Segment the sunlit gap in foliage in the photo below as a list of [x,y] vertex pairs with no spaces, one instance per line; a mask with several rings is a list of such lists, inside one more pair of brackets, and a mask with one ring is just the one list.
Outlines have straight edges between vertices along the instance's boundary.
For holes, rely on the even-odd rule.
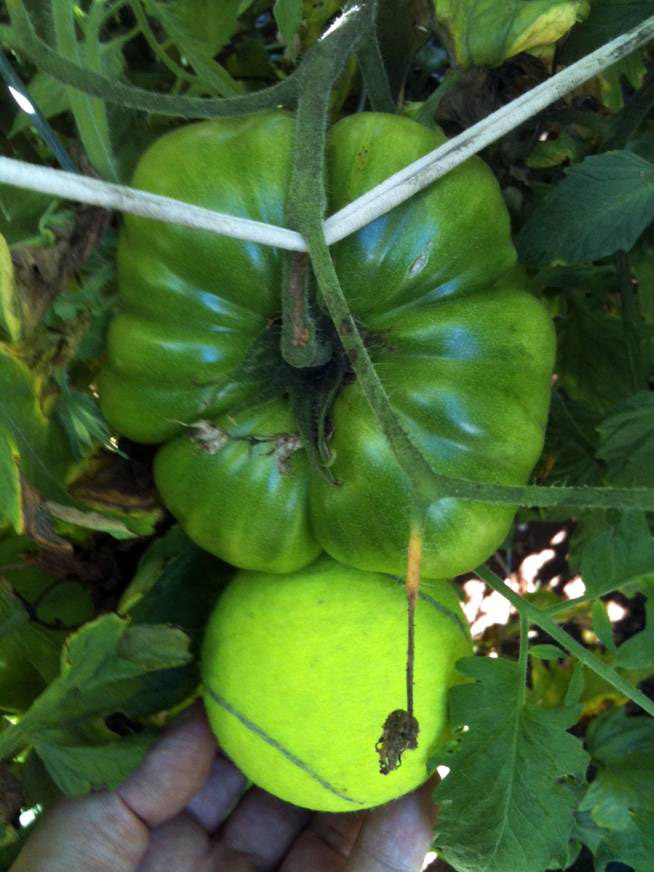
[[43,807],[39,804],[36,804],[35,806],[22,812],[19,817],[20,826],[23,828],[27,827],[33,823],[41,812]]
[[438,856],[436,852],[430,851],[425,857],[424,864],[423,862],[422,870],[428,869],[429,865],[435,861]]
[[569,599],[574,599],[583,596],[586,591],[586,587],[581,577],[577,575],[567,582],[563,589],[565,596]]

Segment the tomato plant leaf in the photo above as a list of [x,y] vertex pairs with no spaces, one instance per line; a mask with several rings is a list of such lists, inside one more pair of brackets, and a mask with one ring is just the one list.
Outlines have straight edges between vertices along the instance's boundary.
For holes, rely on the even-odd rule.
[[0,235],[0,339],[7,339],[12,342],[17,341],[20,337],[22,330],[21,308],[19,296],[14,278],[14,271],[10,251],[4,236]]
[[142,556],[135,574],[123,595],[118,607],[119,612],[142,624],[158,623],[175,623],[193,636],[199,636],[218,593],[232,572],[231,568],[199,549],[179,527],[173,527],[166,535],[154,541]]
[[[654,228],[650,228],[643,236],[636,248],[629,258],[632,270],[638,282],[638,292],[639,308],[644,321],[651,329],[654,325]],[[650,359],[653,366],[654,364],[654,343],[650,343]],[[654,137],[652,137],[653,144],[652,151],[652,156],[654,159]]]
[[[639,50],[627,56],[606,69],[598,76],[599,92],[602,104],[611,112],[617,113],[625,105],[624,92],[624,84],[628,85],[632,89],[636,91],[643,85],[648,69],[645,63],[643,50]],[[620,119],[616,119],[616,125],[620,124]]]
[[0,639],[12,633],[19,627],[27,622],[28,618],[27,612],[23,604],[20,600],[13,592],[8,584],[0,577]]
[[633,152],[621,150],[588,157],[571,168],[563,180],[553,188],[529,217],[518,236],[518,248],[523,259],[537,263],[559,260],[574,263],[597,260],[621,250],[629,251],[654,218],[654,165]]
[[107,533],[119,540],[134,538],[140,534],[130,529],[124,521],[98,512],[80,510],[73,507],[60,504],[49,500],[45,505],[51,516],[65,522],[82,528]]
[[591,611],[592,613],[592,619],[593,629],[600,642],[610,651],[615,652],[617,647],[613,637],[613,632],[605,604],[599,598],[593,602]]
[[[20,722],[21,732],[36,740],[44,731],[54,727],[61,729],[67,723],[109,714],[116,710],[131,713],[131,701],[143,691],[142,679],[149,673],[156,673],[161,681],[161,671],[185,665],[189,662],[188,637],[179,629],[166,626],[148,627],[130,626],[129,622],[114,614],[108,614],[88,623],[67,639],[62,651],[60,674],[51,683],[25,714]],[[0,736],[0,748],[9,731]],[[166,692],[162,686],[161,697]],[[135,699],[137,709],[140,702]]]
[[[561,315],[557,364],[558,382],[572,399],[586,408],[577,408],[582,426],[591,423],[589,412],[595,414],[595,424],[622,402],[632,395],[635,389],[634,380],[624,352],[625,340],[624,326],[620,319],[605,312],[598,303],[593,305],[579,293],[569,292],[565,301],[565,314]],[[590,440],[594,447],[598,439],[594,434]]]
[[654,486],[654,392],[642,391],[630,397],[613,411],[597,428],[600,438],[600,443],[596,453],[597,457],[607,462],[609,478],[613,482],[626,485]]
[[273,11],[276,23],[286,44],[290,46],[302,20],[303,5],[302,0],[275,0]]
[[549,660],[554,660],[564,658],[567,656],[565,651],[555,645],[547,644],[537,644],[529,647],[529,654],[540,659]]
[[547,469],[548,478],[551,482],[562,481],[569,485],[600,485],[603,480],[603,471],[595,456],[597,437],[595,426],[597,419],[597,413],[572,399],[562,389],[553,389],[549,422],[544,451],[543,463]]
[[586,155],[588,147],[581,139],[563,130],[557,138],[537,142],[527,158],[527,165],[533,169],[545,169],[559,166],[567,162],[574,164]]
[[143,757],[155,738],[154,734],[146,732],[99,744],[83,745],[69,745],[65,734],[59,735],[56,731],[43,734],[36,742],[34,747],[53,781],[65,795],[76,796],[88,793],[92,790],[113,789],[121,783],[141,764]]
[[455,728],[469,727],[456,744],[439,753],[434,762],[449,766],[452,770],[435,791],[435,800],[441,804],[435,839],[436,848],[460,872],[516,872],[541,872],[551,863],[564,863],[572,830],[575,801],[569,782],[583,782],[587,758],[579,740],[566,731],[578,718],[579,707],[544,709],[525,701],[522,671],[517,663],[503,659],[465,658],[456,667],[475,682],[453,687],[450,698],[452,723]]
[[62,392],[57,402],[56,415],[67,435],[73,456],[79,460],[100,445],[109,445],[110,432],[107,424],[103,417],[96,399],[80,391],[70,388],[67,382],[60,382]]
[[42,495],[67,499],[64,484],[65,471],[70,461],[62,432],[43,412],[40,403],[41,383],[21,360],[0,344],[0,395],[2,399],[0,406],[0,522],[7,521],[19,532],[26,528],[26,481]]
[[556,42],[571,29],[579,17],[587,13],[588,5],[584,0],[506,0],[502,4],[492,0],[435,0],[436,16],[438,27],[457,65],[465,67],[485,65],[494,66],[521,52],[543,50]]
[[227,42],[235,25],[239,4],[232,0],[218,4],[209,0],[186,0],[182,3],[161,2],[163,0],[148,0],[147,4],[148,12],[157,18],[164,29],[175,43],[181,54],[189,60],[202,83],[203,89],[208,88],[222,96],[233,96],[240,92],[240,87],[221,64],[214,60],[214,56],[222,45]]
[[622,643],[617,650],[614,661],[614,666],[630,669],[642,669],[654,666],[654,574],[640,586],[647,596],[645,607],[646,621],[645,628]]
[[651,534],[644,513],[638,512],[626,512],[621,515],[617,525],[612,525],[590,540],[583,549],[581,560],[581,572],[589,595],[599,596],[622,587],[635,579],[652,572],[654,565],[654,538]]
[[18,454],[15,444],[8,434],[0,431],[0,521],[7,522],[19,532],[23,531],[23,525],[20,477],[18,469]]
[[221,0],[220,4],[212,0],[175,0],[171,3],[151,3],[150,7],[153,12],[163,14],[163,20],[177,34],[184,33],[187,39],[193,40],[199,51],[203,52],[207,59],[216,55],[229,41],[237,26],[238,17],[241,12],[242,0]]
[[654,831],[651,826],[654,810],[654,722],[651,718],[627,716],[623,708],[616,708],[598,717],[591,723],[587,732],[587,746],[597,772],[580,805],[580,811],[590,812],[593,823],[599,828],[600,842],[595,848],[596,868],[603,870],[610,861],[617,861],[631,865],[638,872],[646,872],[651,869],[651,861],[654,854]]
[[569,64],[588,54],[619,35],[638,25],[654,12],[654,0],[593,0],[589,14],[586,19],[575,26],[561,49],[560,58],[562,63]]

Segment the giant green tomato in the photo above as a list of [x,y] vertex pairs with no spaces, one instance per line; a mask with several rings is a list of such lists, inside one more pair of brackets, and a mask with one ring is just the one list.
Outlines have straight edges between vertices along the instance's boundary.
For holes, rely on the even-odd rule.
[[[283,363],[279,349],[282,253],[266,246],[127,216],[119,248],[121,308],[109,331],[108,360],[100,381],[104,412],[117,430],[136,441],[163,444],[156,457],[155,478],[164,501],[196,543],[239,567],[287,573],[306,565],[323,549],[341,562],[366,570],[401,573],[405,564],[410,488],[352,374],[343,363],[336,331],[331,336],[333,358],[322,366],[299,371]],[[439,473],[485,482],[524,484],[541,451],[553,360],[553,329],[542,306],[514,282],[515,254],[501,192],[490,170],[476,158],[332,248],[336,267],[351,307],[394,408],[410,437]],[[293,138],[293,118],[281,111],[237,118],[189,124],[161,138],[142,156],[133,185],[232,214],[283,226]],[[363,112],[340,120],[330,132],[327,185],[332,212],[443,142],[444,136],[403,117]],[[465,502],[444,496],[433,503],[428,514],[423,573],[433,578],[457,574],[479,564],[503,541],[513,519],[512,507]],[[315,432],[321,419],[326,435],[318,447],[333,460],[327,473],[299,437],[299,406],[307,410]],[[329,396],[325,419],[318,411]]]

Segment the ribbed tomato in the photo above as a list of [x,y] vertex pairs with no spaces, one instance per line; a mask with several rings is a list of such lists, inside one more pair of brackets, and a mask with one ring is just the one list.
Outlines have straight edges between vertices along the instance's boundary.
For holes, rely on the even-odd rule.
[[[409,486],[344,359],[326,316],[319,322],[332,356],[320,366],[299,370],[283,362],[279,348],[281,305],[281,252],[266,246],[130,216],[126,217],[119,248],[120,311],[110,327],[107,363],[100,384],[104,413],[117,430],[136,441],[162,444],[155,461],[155,477],[164,502],[197,544],[240,567],[280,573],[306,566],[322,549],[345,564],[368,570],[403,573],[408,533]],[[520,286],[506,208],[497,181],[482,161],[475,158],[332,248],[334,259],[346,295],[392,403],[410,437],[438,472],[478,481],[512,484],[525,483],[542,449],[554,352],[553,326],[541,304]],[[232,214],[283,226],[292,152],[293,118],[282,111],[190,124],[164,136],[143,155],[133,180],[134,186]],[[443,134],[399,116],[361,112],[339,121],[330,131],[327,187],[333,212],[445,140]],[[488,557],[506,536],[515,511],[510,507],[466,502],[444,496],[429,507],[423,573],[433,579],[466,571]],[[327,470],[317,458],[331,456]]]

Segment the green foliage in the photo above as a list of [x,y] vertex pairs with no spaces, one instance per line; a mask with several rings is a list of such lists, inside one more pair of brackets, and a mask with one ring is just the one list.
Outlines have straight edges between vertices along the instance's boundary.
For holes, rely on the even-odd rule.
[[632,395],[597,426],[601,441],[595,455],[606,462],[608,475],[613,482],[624,484],[654,486],[654,393],[643,391]]
[[646,614],[646,624],[644,629],[627,639],[617,649],[614,662],[618,666],[630,669],[644,669],[654,667],[654,573],[649,573],[647,577],[640,582],[640,588],[646,596],[645,610]]
[[41,384],[24,363],[8,350],[0,345],[0,395],[4,398],[0,410],[0,516],[11,523],[15,530],[22,533],[25,529],[25,482],[47,497],[58,498],[64,493],[63,480],[69,463],[62,432],[43,412],[41,405]]
[[302,0],[275,0],[273,10],[276,21],[283,38],[287,45],[291,44],[300,24],[302,18],[303,6]]
[[619,517],[617,525],[611,525],[588,543],[584,549],[581,565],[581,572],[590,596],[598,596],[620,588],[652,572],[654,565],[654,539],[649,530],[645,515],[637,512],[627,512]]
[[[105,103],[100,98],[94,98],[69,87],[66,91],[71,110],[75,120],[79,136],[91,163],[98,174],[109,181],[118,181],[118,169],[114,158],[110,132],[109,120]],[[53,0],[51,10],[57,49],[65,56],[77,62],[83,67],[102,73],[106,72],[99,49],[99,19],[102,14],[103,2],[93,4],[83,26],[84,38],[82,42],[78,42],[76,32],[77,24],[75,8],[72,4],[60,3]]]
[[458,66],[467,67],[481,65],[494,66],[523,51],[541,52],[548,49],[568,32],[580,17],[587,13],[588,7],[586,0],[507,0],[501,3],[490,0],[435,0],[436,20],[453,60]]
[[82,795],[94,790],[113,789],[123,782],[142,762],[143,756],[155,737],[153,733],[144,733],[98,744],[81,745],[77,746],[66,744],[67,734],[55,730],[51,732],[43,731],[34,744],[34,751],[38,755],[56,786],[64,794],[70,796]]
[[602,872],[612,860],[630,865],[637,872],[651,872],[654,853],[654,834],[651,823],[654,812],[654,725],[651,719],[642,717],[627,717],[622,708],[612,710],[596,719],[587,732],[587,746],[593,766],[597,768],[596,777],[589,786],[579,806],[580,812],[589,814],[594,827],[592,847],[595,855],[596,868]]
[[557,359],[557,373],[560,384],[577,406],[575,410],[584,422],[586,409],[597,423],[620,402],[626,400],[639,386],[635,382],[625,350],[625,335],[624,324],[618,315],[580,291],[571,291],[566,294],[561,313]]
[[117,608],[118,612],[140,623],[174,623],[189,633],[198,642],[207,617],[223,584],[233,571],[231,567],[222,564],[200,549],[177,526],[172,528],[163,536],[153,541],[150,547],[143,553],[135,574],[123,594]]
[[552,188],[541,204],[533,211],[520,234],[518,242],[520,252],[525,259],[536,263],[543,263],[558,260],[575,263],[600,259],[621,250],[629,251],[654,218],[654,165],[630,151],[616,151],[588,157],[579,164],[571,168],[562,182]]
[[435,835],[435,846],[458,872],[513,872],[517,869],[543,870],[551,864],[564,864],[574,821],[575,785],[584,781],[588,758],[579,740],[564,731],[578,719],[578,709],[574,706],[546,710],[525,701],[524,676],[518,664],[503,659],[487,660],[465,658],[457,668],[474,681],[453,688],[450,697],[452,727],[461,732],[447,753],[438,755],[434,762],[453,769],[434,793],[440,809]]
[[[188,637],[179,629],[164,625],[145,627],[134,625],[114,614],[108,614],[88,623],[67,639],[62,651],[60,673],[33,703],[17,724],[0,734],[0,752],[3,757],[29,745],[44,739],[47,757],[52,730],[62,731],[79,729],[81,724],[90,723],[92,727],[95,719],[120,711],[128,714],[155,711],[167,705],[168,701],[165,682],[160,682],[157,691],[149,676],[189,664]],[[148,641],[148,648],[143,647],[143,641]],[[142,698],[147,690],[147,700]]]
[[19,337],[22,329],[20,299],[17,292],[10,252],[4,237],[0,234],[0,340],[16,341]]
[[654,13],[654,0],[592,0],[589,13],[585,21],[576,25],[562,47],[561,58],[564,63],[570,63],[593,51],[612,39],[634,27]]

